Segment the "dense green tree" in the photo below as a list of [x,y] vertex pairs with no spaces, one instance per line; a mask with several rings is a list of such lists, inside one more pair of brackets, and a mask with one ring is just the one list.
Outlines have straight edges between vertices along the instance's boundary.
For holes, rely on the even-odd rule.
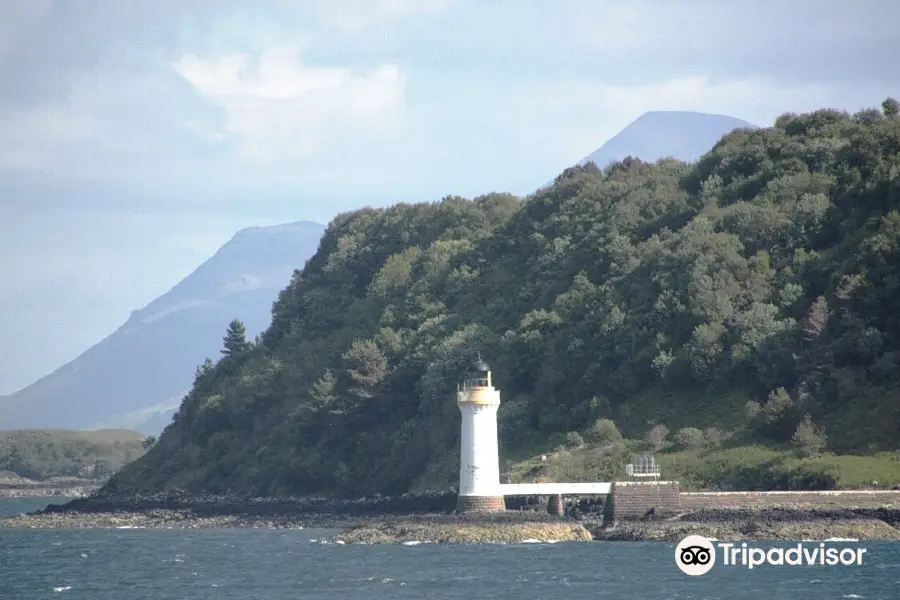
[[[251,347],[246,338],[246,330],[244,325],[239,319],[234,319],[229,324],[226,334],[223,339],[223,348],[221,351],[223,355],[230,356],[246,352]],[[204,364],[204,370],[208,366]]]
[[374,340],[362,340],[356,339],[342,356],[348,381],[348,389],[352,394],[361,398],[370,398],[374,396],[376,388],[384,379],[388,372],[388,363],[384,355]]
[[337,397],[336,394],[336,381],[330,370],[326,370],[325,374],[313,384],[309,392],[310,395],[316,403],[316,408],[321,408],[331,405]]

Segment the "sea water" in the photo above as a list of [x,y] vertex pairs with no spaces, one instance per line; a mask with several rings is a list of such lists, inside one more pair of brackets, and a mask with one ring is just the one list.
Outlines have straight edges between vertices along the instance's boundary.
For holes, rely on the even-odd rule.
[[472,599],[485,598],[526,600],[561,599],[710,600],[714,599],[813,600],[841,599],[896,600],[900,597],[900,543],[857,542],[868,550],[862,566],[759,567],[753,570],[715,567],[709,574],[693,578],[683,574],[674,564],[674,543],[644,542],[545,543],[498,545],[452,545],[423,543],[410,545],[342,545],[322,542],[335,532],[322,530],[106,529],[0,529],[0,600],[62,599],[107,600],[229,599],[254,600],[306,599]]

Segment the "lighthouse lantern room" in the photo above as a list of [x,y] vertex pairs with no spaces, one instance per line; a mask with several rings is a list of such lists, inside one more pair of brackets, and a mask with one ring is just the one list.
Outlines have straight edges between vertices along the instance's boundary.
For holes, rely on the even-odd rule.
[[478,511],[483,512],[504,511],[505,505],[499,481],[499,459],[497,417],[500,401],[500,392],[492,386],[490,367],[480,357],[469,366],[464,375],[462,383],[458,385],[457,402],[462,417],[459,492],[457,507],[460,512]]

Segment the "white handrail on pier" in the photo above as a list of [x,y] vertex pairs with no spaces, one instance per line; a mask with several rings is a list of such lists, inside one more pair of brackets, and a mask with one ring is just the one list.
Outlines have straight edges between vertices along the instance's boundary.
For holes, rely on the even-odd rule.
[[607,482],[589,483],[535,483],[513,484],[500,484],[500,491],[503,496],[531,496],[554,495],[608,495],[611,490],[611,483]]

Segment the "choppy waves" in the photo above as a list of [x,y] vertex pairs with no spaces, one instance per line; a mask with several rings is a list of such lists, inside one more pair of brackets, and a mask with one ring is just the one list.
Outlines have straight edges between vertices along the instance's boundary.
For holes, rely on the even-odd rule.
[[639,598],[643,600],[704,599],[755,600],[762,597],[818,600],[825,597],[870,600],[895,600],[900,574],[900,543],[866,543],[871,561],[859,568],[777,568],[752,570],[727,570],[704,577],[686,577],[675,567],[672,544],[647,542],[550,543],[533,540],[507,544],[438,544],[424,539],[396,545],[370,545],[327,543],[337,531],[96,529],[90,530],[7,530],[0,532],[0,563],[8,575],[0,583],[0,598],[22,599],[59,598],[78,600],[157,600],[161,598],[285,600],[299,598],[389,600],[432,598],[560,599]]

